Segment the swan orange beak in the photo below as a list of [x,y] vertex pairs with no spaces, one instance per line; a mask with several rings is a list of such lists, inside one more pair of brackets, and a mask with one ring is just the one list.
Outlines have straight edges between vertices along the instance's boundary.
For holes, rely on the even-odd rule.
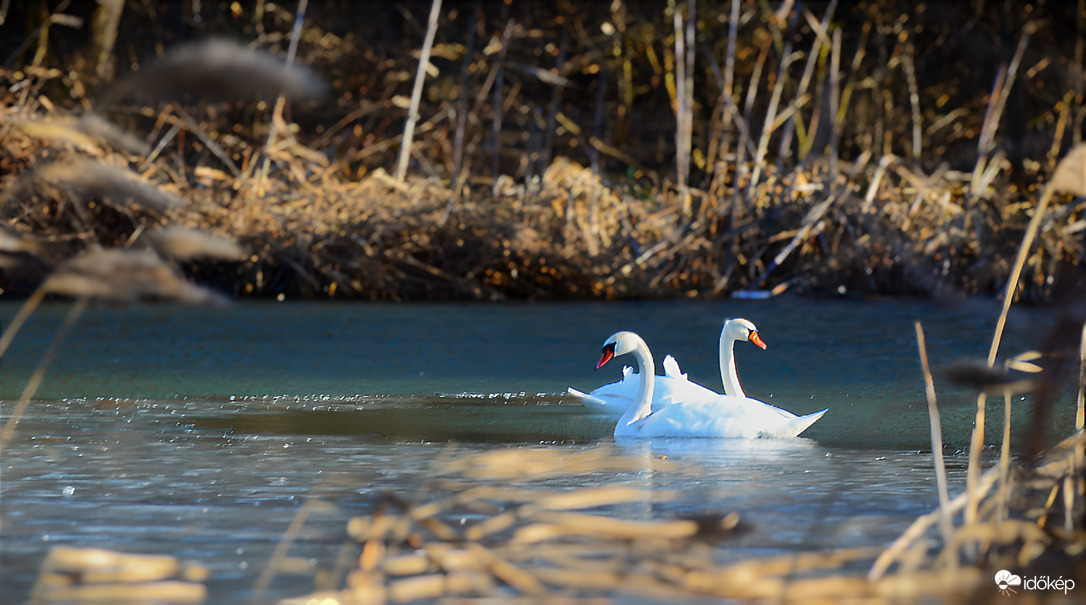
[[603,348],[601,357],[596,367],[597,370],[608,362],[614,357],[614,353],[615,345],[610,343]]
[[767,348],[766,344],[760,337],[756,332],[752,331],[750,334],[749,339],[751,342],[763,350]]

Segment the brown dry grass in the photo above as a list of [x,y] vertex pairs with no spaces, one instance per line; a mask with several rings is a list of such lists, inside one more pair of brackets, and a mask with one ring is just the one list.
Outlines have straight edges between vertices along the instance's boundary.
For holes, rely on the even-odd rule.
[[[576,453],[557,450],[518,450],[486,453],[436,467],[434,478],[414,494],[391,494],[370,514],[350,519],[341,562],[317,576],[317,592],[281,601],[285,605],[324,599],[337,603],[396,602],[441,598],[562,599],[606,598],[624,594],[663,600],[695,598],[760,599],[778,601],[967,602],[996,597],[995,571],[1008,568],[1023,576],[1082,579],[1084,571],[1082,448],[1086,443],[1081,432],[1047,453],[1037,467],[1015,469],[1013,491],[992,491],[998,469],[988,472],[982,485],[981,519],[957,526],[943,545],[930,538],[939,511],[921,517],[889,548],[841,548],[829,543],[818,549],[721,564],[731,536],[744,530],[743,511],[694,519],[646,519],[610,508],[632,502],[667,502],[673,494],[642,490],[620,483],[565,490],[543,487],[535,482],[642,468],[644,459],[629,459],[607,446]],[[291,527],[257,590],[269,584],[276,570],[293,569],[288,550],[301,524]],[[337,515],[336,507],[313,499],[297,516]],[[668,459],[651,460],[655,472],[680,473],[684,470]],[[950,514],[959,513],[967,498],[962,495],[950,502]]]
[[[973,68],[946,61],[928,39],[950,41],[955,10],[904,12],[890,1],[825,14],[774,12],[753,2],[702,8],[698,43],[709,64],[691,75],[697,97],[678,94],[671,19],[660,33],[644,7],[598,7],[534,28],[514,13],[488,42],[489,22],[481,23],[475,49],[462,45],[466,9],[452,7],[440,24],[435,75],[426,90],[411,154],[415,167],[405,183],[386,176],[401,141],[406,88],[417,65],[410,56],[389,58],[356,36],[334,34],[319,9],[306,16],[297,56],[335,79],[334,103],[298,105],[287,115],[266,96],[280,89],[302,98],[322,87],[309,71],[296,71],[247,46],[222,65],[222,41],[184,47],[93,95],[76,71],[48,67],[49,47],[41,45],[25,67],[0,70],[4,89],[0,184],[7,192],[2,216],[13,229],[49,243],[46,267],[91,245],[130,246],[143,231],[168,222],[234,239],[251,251],[245,262],[186,262],[187,275],[240,296],[345,297],[373,300],[435,299],[717,297],[740,291],[859,292],[947,296],[1000,293],[1041,183],[1076,136],[1076,93],[1056,71],[1064,51],[1038,26],[1063,30],[1057,22],[1022,22],[1000,57],[978,39],[991,15],[981,15],[958,48],[977,57]],[[1046,300],[1080,285],[1082,202],[1061,197],[1045,224],[1021,291],[1029,300]],[[148,198],[140,209],[126,206],[127,193],[72,183],[59,189],[39,181],[89,157],[188,202],[157,217]],[[296,14],[270,5],[258,28],[269,48],[283,47]],[[668,103],[695,127],[680,179],[665,159],[676,153]],[[43,275],[42,266],[9,261],[5,291],[26,294]],[[618,75],[618,98],[593,92],[604,72]],[[561,30],[572,37],[538,56],[526,51]],[[178,79],[189,61],[212,65],[204,80]],[[1041,133],[1010,112],[1025,97],[1031,102],[1030,125],[1051,125]],[[236,105],[218,100],[262,92],[266,101]],[[730,33],[703,24],[731,22],[733,10],[743,26]],[[619,28],[612,39],[597,32],[593,18]],[[946,83],[932,85],[917,64],[944,75]],[[56,90],[66,90],[78,108],[56,105]],[[649,87],[633,95],[639,77]],[[250,79],[239,91],[238,73]]]

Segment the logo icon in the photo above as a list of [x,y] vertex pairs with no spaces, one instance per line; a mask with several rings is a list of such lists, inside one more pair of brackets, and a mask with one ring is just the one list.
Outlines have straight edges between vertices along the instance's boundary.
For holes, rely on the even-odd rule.
[[1010,587],[1017,586],[1021,586],[1022,582],[1021,577],[1006,570],[1001,570],[995,574],[995,581],[1000,592],[1004,595],[1008,596],[1012,593],[1016,593],[1017,592]]

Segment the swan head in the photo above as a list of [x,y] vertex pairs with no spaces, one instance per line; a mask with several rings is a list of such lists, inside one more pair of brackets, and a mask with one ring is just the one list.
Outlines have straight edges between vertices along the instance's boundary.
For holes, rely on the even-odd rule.
[[641,340],[639,336],[631,332],[622,331],[614,334],[607,339],[602,348],[602,353],[596,369],[598,369],[617,356],[633,352]]
[[766,349],[766,344],[757,333],[757,329],[753,323],[745,319],[738,318],[725,321],[722,332],[722,338],[725,337],[734,341],[739,340],[749,341],[762,349]]

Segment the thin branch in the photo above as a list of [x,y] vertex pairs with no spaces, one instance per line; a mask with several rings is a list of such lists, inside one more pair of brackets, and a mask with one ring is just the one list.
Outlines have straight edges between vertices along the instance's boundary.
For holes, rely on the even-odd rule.
[[418,109],[425,80],[426,72],[437,27],[442,1],[438,0],[433,0],[426,34],[414,83],[405,130],[398,160],[395,178],[402,183],[406,175],[415,127],[418,117]]

